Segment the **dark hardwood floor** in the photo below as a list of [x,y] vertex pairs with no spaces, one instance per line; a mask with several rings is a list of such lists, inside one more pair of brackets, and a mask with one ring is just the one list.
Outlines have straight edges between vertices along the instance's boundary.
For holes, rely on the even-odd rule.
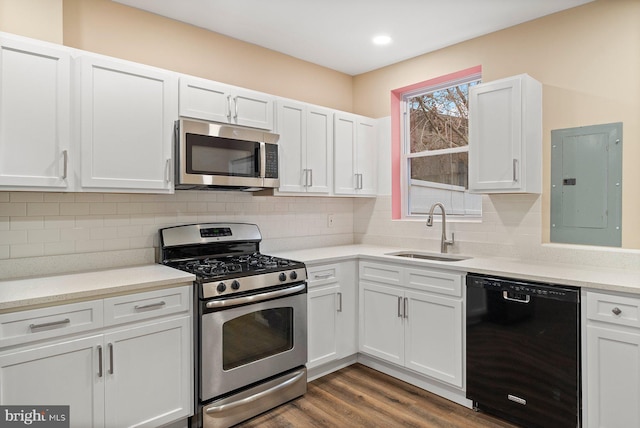
[[492,428],[514,428],[514,426],[484,414],[478,413],[416,387],[359,364],[355,364],[309,383],[307,392],[304,396],[256,417],[237,426],[243,428],[259,428],[348,427],[428,427],[467,428],[471,427]]

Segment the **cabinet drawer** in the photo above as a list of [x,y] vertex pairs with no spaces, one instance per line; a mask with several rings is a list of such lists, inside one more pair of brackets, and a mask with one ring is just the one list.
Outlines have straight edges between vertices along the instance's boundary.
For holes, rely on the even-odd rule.
[[360,280],[366,280],[386,284],[402,285],[402,268],[397,266],[375,263],[364,262],[360,264],[359,272]]
[[311,287],[330,283],[337,282],[339,277],[339,264],[330,264],[332,265],[327,265],[311,267],[307,268],[308,276],[308,285]]
[[636,298],[613,295],[591,292],[587,292],[587,319],[640,328],[640,299]]
[[435,292],[441,294],[459,297],[462,297],[462,291],[463,275],[429,270],[406,268],[406,286],[412,288],[425,291]]
[[104,325],[108,326],[147,319],[177,313],[188,311],[191,297],[190,286],[179,287],[134,294],[109,298],[104,300]]
[[0,315],[0,348],[39,340],[53,338],[69,334],[82,332],[102,327],[103,315],[102,300],[91,301],[50,307],[4,314]]

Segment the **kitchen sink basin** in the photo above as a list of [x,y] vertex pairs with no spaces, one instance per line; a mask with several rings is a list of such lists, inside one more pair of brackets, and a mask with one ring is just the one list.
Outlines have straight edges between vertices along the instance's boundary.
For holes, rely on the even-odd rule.
[[387,253],[386,255],[408,258],[427,260],[447,262],[455,262],[465,260],[470,258],[468,257],[454,255],[450,255],[441,253],[429,253],[410,251],[399,251],[401,252]]

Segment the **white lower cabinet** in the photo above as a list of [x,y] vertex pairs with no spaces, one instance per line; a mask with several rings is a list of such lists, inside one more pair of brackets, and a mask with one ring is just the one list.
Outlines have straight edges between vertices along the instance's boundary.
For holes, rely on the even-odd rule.
[[592,427],[623,428],[640,426],[640,349],[640,299],[633,297],[592,292],[587,292],[586,367],[583,371],[586,385],[586,420],[585,426]]
[[307,367],[311,369],[357,353],[356,326],[356,299],[355,262],[343,262],[335,264],[313,266],[308,268],[308,360]]
[[[192,358],[191,343],[190,286],[135,294],[102,300],[106,314],[115,312],[110,307],[129,301],[139,314],[136,322],[125,322],[113,327],[95,330],[82,334],[67,334],[83,326],[76,319],[67,317],[66,307],[95,306],[95,301],[57,307],[60,315],[66,317],[56,321],[55,307],[0,315],[0,323],[6,331],[13,325],[30,326],[26,330],[46,330],[58,332],[45,341],[37,340],[31,342],[28,335],[12,339],[23,343],[18,346],[0,348],[0,405],[70,405],[70,426],[79,428],[96,427],[116,428],[133,426],[144,427],[156,427],[189,417],[192,409]],[[41,315],[43,310],[50,325],[46,326]],[[176,300],[181,300],[180,304],[172,305]],[[101,319],[93,327],[102,325]],[[104,324],[110,324],[106,315]]]
[[378,263],[362,262],[360,266],[360,298],[359,348],[361,352],[404,367],[459,388],[463,388],[463,319],[462,292],[463,274],[426,269],[418,269]]

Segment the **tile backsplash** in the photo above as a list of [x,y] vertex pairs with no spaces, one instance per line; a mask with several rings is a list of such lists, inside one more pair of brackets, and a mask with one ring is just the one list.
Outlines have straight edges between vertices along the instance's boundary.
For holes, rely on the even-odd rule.
[[[182,224],[227,221],[257,223],[264,238],[260,250],[269,252],[358,243],[435,251],[439,251],[440,222],[428,229],[423,221],[391,221],[391,196],[367,198],[257,196],[236,192],[178,191],[171,195],[92,193],[0,192],[0,279],[125,266],[155,262],[159,245],[158,228]],[[448,251],[478,256],[516,257],[531,260],[636,269],[640,268],[640,251],[541,243],[542,216],[540,195],[483,195],[483,221],[448,222],[448,234],[455,233],[456,244]],[[330,227],[328,219],[329,214],[334,218]]]
[[[264,238],[260,250],[271,251],[348,244],[353,243],[353,200],[349,198],[327,198],[260,196],[235,192],[178,191],[172,195],[93,193],[8,192],[0,192],[0,279],[29,275],[46,274],[155,262],[159,228],[181,224],[226,221],[257,223]],[[331,228],[328,221],[328,215],[334,216]]]

